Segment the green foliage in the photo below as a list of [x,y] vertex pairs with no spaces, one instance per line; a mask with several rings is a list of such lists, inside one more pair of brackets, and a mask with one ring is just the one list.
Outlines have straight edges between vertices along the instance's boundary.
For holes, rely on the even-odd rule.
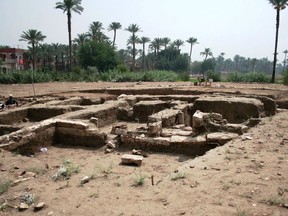
[[283,75],[283,83],[284,85],[288,85],[288,70],[286,70]]
[[123,64],[118,64],[116,68],[117,71],[122,72],[129,72],[129,69],[127,65]]
[[178,173],[172,176],[171,179],[173,181],[177,181],[177,180],[186,178],[187,174],[186,176],[186,173],[178,172]]
[[187,71],[189,60],[189,58],[187,54],[180,54],[180,50],[178,50],[174,48],[168,48],[159,52],[157,58],[157,62],[155,66],[156,69],[161,70],[170,70],[178,72],[183,71]]
[[216,64],[216,63],[214,59],[208,59],[204,61],[201,63],[201,71],[204,75],[207,71],[214,71]]
[[264,73],[253,73],[255,72],[247,73],[239,73],[233,72],[235,73],[229,73],[226,78],[226,81],[231,82],[250,82],[265,83],[269,83],[271,80],[270,76]]
[[93,66],[97,67],[98,70],[102,72],[110,70],[115,68],[117,64],[116,57],[116,55],[113,48],[109,43],[105,42],[89,41],[82,46],[79,51],[79,55],[80,61],[81,66],[85,68],[86,70],[89,66]]
[[[121,68],[120,71],[116,70],[111,70],[101,73],[100,73],[96,67],[89,66],[85,71],[85,69],[75,68],[73,72],[65,72],[49,71],[45,72],[41,71],[34,71],[34,83],[51,82],[56,82],[54,81],[63,82],[95,82],[99,81],[114,82],[136,82],[140,81],[153,82],[162,82],[185,81],[189,81],[189,74],[186,72],[181,72],[177,73],[172,71],[166,71],[158,70],[142,72],[137,72],[123,71]],[[10,71],[6,73],[0,73],[0,83],[4,84],[8,84],[21,83],[28,84],[32,82],[32,71]]]
[[209,79],[213,79],[214,82],[220,82],[221,80],[221,74],[219,72],[215,72],[210,70],[208,71],[207,71],[206,75],[206,79],[209,80]]
[[1,195],[6,192],[7,192],[11,185],[11,181],[9,180],[2,181],[1,179],[0,186],[0,195]]
[[135,174],[134,182],[133,186],[143,186],[145,181],[146,176],[141,173],[141,170],[139,174]]

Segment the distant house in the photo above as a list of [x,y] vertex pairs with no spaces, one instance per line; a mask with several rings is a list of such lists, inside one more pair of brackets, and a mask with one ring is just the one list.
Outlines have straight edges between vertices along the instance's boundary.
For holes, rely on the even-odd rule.
[[12,70],[24,70],[29,68],[29,66],[28,57],[26,52],[24,49],[12,48],[0,48],[0,58],[2,61],[2,65],[0,65],[0,67],[3,71]]

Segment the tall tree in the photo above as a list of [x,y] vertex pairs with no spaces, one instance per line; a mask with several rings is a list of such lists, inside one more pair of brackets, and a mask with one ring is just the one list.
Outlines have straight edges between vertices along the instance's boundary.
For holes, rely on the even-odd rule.
[[115,47],[116,35],[116,31],[122,28],[122,25],[118,22],[112,22],[108,27],[108,31],[113,31],[114,33],[113,39],[113,43],[112,45],[114,49]]
[[26,41],[27,43],[32,45],[32,64],[33,70],[35,70],[35,66],[36,50],[37,45],[47,37],[40,32],[42,31],[38,31],[34,29],[29,29],[27,32],[23,31],[22,35],[20,37],[20,41]]
[[177,50],[180,50],[180,46],[183,46],[184,45],[184,41],[180,39],[176,39],[178,40],[173,41],[174,46],[178,47],[177,48]]
[[283,52],[284,54],[284,58],[283,65],[284,63],[283,68],[283,73],[285,71],[287,58],[288,50],[284,50]]
[[103,36],[104,36],[103,32],[101,31],[105,28],[103,28],[103,24],[102,23],[98,21],[95,21],[91,23],[89,27],[89,32],[88,30],[87,36],[91,38],[90,39],[95,41],[100,42],[102,37]]
[[139,43],[142,44],[143,48],[142,51],[142,70],[144,70],[145,58],[145,44],[151,41],[150,40],[148,37],[142,37],[139,39]]
[[37,45],[38,47],[39,42],[43,41],[43,40],[47,37],[40,32],[42,31],[38,31],[34,29],[30,29],[25,32],[24,30],[23,33],[20,37],[20,41],[26,41],[27,43],[32,45],[32,79],[32,83],[34,95],[34,97],[36,96],[34,84],[34,75],[35,65],[36,49]]
[[192,50],[194,45],[197,44],[198,44],[197,39],[198,38],[191,37],[187,40],[185,41],[190,44],[190,48],[189,61],[189,66],[191,63],[192,57],[191,59],[192,55]]
[[71,29],[71,20],[72,14],[70,13],[74,12],[80,14],[82,13],[84,9],[81,5],[81,1],[83,0],[63,0],[63,2],[56,2],[56,9],[60,9],[63,10],[63,13],[67,13],[68,32],[69,40],[69,58],[70,64],[69,71],[71,71],[72,61],[72,48]]
[[87,34],[83,33],[81,34],[77,34],[77,38],[74,39],[74,42],[81,46],[83,46],[85,42],[86,40],[87,42]]
[[272,78],[271,82],[274,83],[275,81],[276,66],[277,62],[277,56],[278,40],[278,36],[280,21],[280,11],[286,8],[286,3],[287,5],[288,0],[268,0],[272,5],[276,11],[276,28],[275,43],[274,54],[273,67]]
[[203,56],[204,56],[204,61],[206,61],[208,56],[213,56],[213,54],[210,48],[205,48],[205,50],[199,54]]
[[166,49],[168,44],[170,43],[171,39],[167,37],[163,37],[165,38],[162,38],[162,43],[164,47],[164,49]]
[[135,33],[139,32],[141,30],[139,26],[136,24],[130,24],[125,30],[130,32],[131,33],[132,33],[131,37],[127,40],[129,41],[131,39],[132,43],[133,41],[132,48],[132,71],[136,70],[135,69],[135,65],[136,53],[136,48],[135,46],[136,42],[137,42]]

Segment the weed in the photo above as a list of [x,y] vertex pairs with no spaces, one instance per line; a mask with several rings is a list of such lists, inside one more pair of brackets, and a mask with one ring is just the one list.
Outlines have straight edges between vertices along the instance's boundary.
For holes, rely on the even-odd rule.
[[11,152],[13,157],[14,157],[20,154],[19,149],[16,150]]
[[134,182],[133,186],[143,186],[144,184],[144,183],[146,176],[141,173],[141,170],[139,174],[135,174]]
[[247,214],[245,213],[247,212],[240,209],[237,209],[237,216],[246,216]]
[[4,203],[0,204],[0,211],[4,212],[8,207],[9,207],[7,202],[5,199]]
[[285,204],[286,202],[284,198],[282,197],[280,198],[276,197],[272,197],[267,199],[262,200],[262,202],[267,204],[270,205],[274,205],[281,206]]
[[36,173],[34,174],[40,175],[44,175],[47,171],[47,169],[43,167],[30,167],[25,171]]
[[178,173],[172,176],[171,179],[173,181],[177,181],[177,180],[186,178],[187,174],[186,176],[186,173],[178,172]]
[[232,159],[232,157],[226,155],[224,159],[227,160],[231,161]]
[[8,190],[11,185],[11,180],[7,180],[0,183],[0,195],[8,191]]
[[67,160],[64,160],[62,163],[62,164],[58,170],[57,173],[52,176],[52,179],[56,181],[62,179],[67,180],[65,179],[69,179],[73,174],[76,174],[80,172],[80,170],[79,166],[74,166],[71,161]]
[[35,197],[34,195],[27,192],[26,192],[22,194],[20,198],[21,198],[21,201],[26,203],[26,204],[30,205],[34,203],[35,203]]

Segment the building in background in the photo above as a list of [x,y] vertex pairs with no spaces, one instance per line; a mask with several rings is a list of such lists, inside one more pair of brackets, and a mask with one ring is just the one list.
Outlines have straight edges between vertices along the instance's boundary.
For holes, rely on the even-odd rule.
[[24,49],[14,48],[0,48],[0,60],[2,61],[2,65],[1,63],[0,67],[4,72],[8,70],[24,70],[29,69],[28,55]]

